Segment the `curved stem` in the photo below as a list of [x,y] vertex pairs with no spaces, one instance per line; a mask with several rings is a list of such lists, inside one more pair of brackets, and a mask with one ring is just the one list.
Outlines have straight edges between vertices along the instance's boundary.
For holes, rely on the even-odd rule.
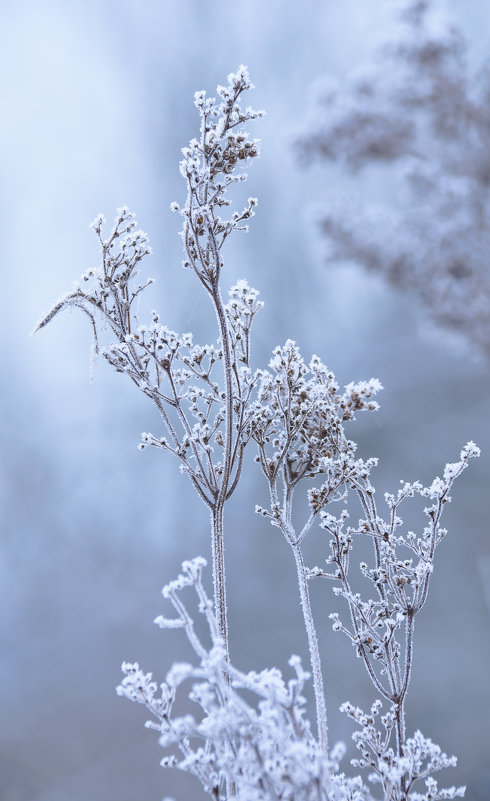
[[218,503],[222,503],[225,500],[230,479],[232,457],[233,451],[233,396],[232,373],[232,361],[227,321],[221,296],[217,286],[212,294],[213,300],[218,321],[223,351],[223,361],[226,399],[225,400],[226,413],[225,428],[225,447],[224,454],[223,475],[220,489],[218,497]]
[[311,606],[305,567],[301,551],[298,546],[292,546],[296,564],[301,603],[308,640],[316,705],[318,736],[321,749],[324,756],[328,758],[328,735],[327,714],[322,669],[317,636]]

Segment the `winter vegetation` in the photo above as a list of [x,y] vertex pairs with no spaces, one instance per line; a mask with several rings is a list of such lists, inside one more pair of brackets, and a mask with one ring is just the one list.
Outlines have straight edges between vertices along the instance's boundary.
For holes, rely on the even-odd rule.
[[329,258],[358,263],[416,297],[433,325],[487,359],[490,355],[490,283],[487,263],[490,244],[489,195],[490,181],[489,142],[490,116],[488,105],[490,74],[488,62],[475,69],[471,65],[469,47],[459,28],[447,23],[431,0],[405,0],[397,4],[396,23],[375,47],[366,63],[357,65],[344,82],[325,77],[317,82],[314,100],[302,131],[295,138],[295,151],[303,165],[318,161],[337,165],[343,173],[356,174],[356,197],[359,198],[360,173],[367,177],[369,172],[390,173],[376,183],[384,185],[383,200],[361,202],[348,195],[342,199],[328,192],[314,214]]
[[[252,325],[263,304],[245,279],[238,282],[222,297],[225,242],[232,233],[247,230],[258,201],[250,197],[244,208],[233,212],[229,189],[246,178],[243,168],[259,155],[259,144],[243,127],[264,114],[242,104],[242,96],[253,88],[245,67],[239,67],[217,91],[217,99],[197,91],[194,102],[200,117],[200,133],[183,150],[180,172],[186,184],[186,202],[171,207],[181,218],[185,268],[193,271],[216,314],[217,340],[212,344],[196,344],[191,333],[178,334],[162,324],[156,311],[147,325],[139,324],[136,301],[151,281],[138,279],[140,264],[150,252],[148,240],[127,208],[120,209],[108,235],[101,215],[92,223],[101,249],[101,267],[87,271],[78,284],[38,324],[41,329],[65,308],[77,307],[89,318],[97,350],[118,373],[125,374],[158,410],[162,430],[142,433],[140,449],[155,448],[173,455],[209,512],[214,597],[206,594],[206,560],[200,557],[182,563],[182,573],[162,589],[168,611],[154,621],[161,628],[182,628],[195,656],[193,663],[173,663],[160,683],[134,663],[125,663],[118,693],[145,706],[152,716],[147,726],[156,731],[165,754],[161,765],[193,774],[211,798],[250,801],[438,801],[464,796],[464,787],[439,787],[434,774],[456,762],[420,731],[407,732],[406,703],[413,662],[415,619],[427,600],[436,551],[447,531],[440,525],[444,506],[451,501],[452,485],[480,450],[471,441],[429,486],[407,481],[377,501],[373,476],[378,460],[360,457],[349,432],[359,412],[379,409],[375,397],[382,387],[376,379],[354,382],[341,389],[333,374],[316,354],[307,362],[291,339],[275,349],[267,369],[255,369],[252,357]],[[255,509],[282,532],[294,559],[311,663],[306,671],[297,655],[290,658],[290,677],[285,679],[276,667],[246,674],[234,666],[230,653],[227,593],[224,552],[226,505],[240,482],[246,448],[254,449],[257,468],[263,475],[271,502]],[[351,761],[354,771],[341,762],[347,748],[333,738],[328,725],[328,665],[322,665],[309,587],[312,581],[325,584],[327,606],[331,588],[344,601],[344,614],[330,613],[333,629],[346,635],[372,683],[376,700],[366,712],[347,700],[342,708],[354,725],[353,741],[359,753]],[[316,531],[325,543],[325,564],[307,566],[302,545]],[[401,506],[417,505],[418,523],[412,530],[400,517]],[[193,715],[173,711],[183,693],[192,701]],[[369,542],[371,557],[356,564],[357,550]],[[314,697],[315,719],[308,720],[305,698]]]

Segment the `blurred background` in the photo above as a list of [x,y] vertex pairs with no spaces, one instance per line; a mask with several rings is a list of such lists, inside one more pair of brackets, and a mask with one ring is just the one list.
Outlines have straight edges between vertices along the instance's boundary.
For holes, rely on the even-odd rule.
[[[27,337],[37,320],[85,269],[98,263],[97,241],[88,224],[100,210],[111,223],[117,207],[127,203],[150,236],[154,252],[142,269],[157,280],[147,302],[171,329],[194,332],[197,343],[213,336],[213,317],[192,275],[182,270],[178,218],[169,212],[169,202],[185,197],[178,169],[180,149],[198,131],[193,91],[204,87],[210,94],[240,62],[248,65],[256,89],[249,102],[268,113],[252,130],[262,141],[262,158],[251,167],[246,193],[259,196],[259,207],[249,234],[230,241],[224,287],[245,276],[267,304],[255,328],[255,365],[266,365],[272,347],[290,337],[298,341],[306,357],[318,352],[343,384],[375,375],[384,385],[379,414],[362,417],[348,433],[359,442],[360,455],[381,457],[376,479],[379,494],[396,489],[400,479],[430,481],[470,438],[482,447],[482,457],[459,479],[445,520],[450,532],[440,549],[430,599],[419,619],[409,706],[409,731],[418,728],[460,759],[457,768],[440,777],[443,785],[466,783],[468,801],[486,801],[490,796],[490,770],[488,766],[490,561],[487,512],[490,442],[488,365],[426,330],[415,303],[358,268],[325,264],[308,212],[309,204],[344,190],[341,173],[319,166],[306,171],[298,168],[291,150],[291,135],[306,118],[311,83],[324,72],[340,78],[361,59],[392,18],[390,5],[371,0],[280,2],[205,0],[87,0],[83,2],[6,0],[0,5],[1,155],[3,384],[1,396],[0,683],[0,799],[6,801],[159,801],[168,794],[184,801],[203,797],[192,779],[158,767],[162,753],[154,733],[144,729],[145,711],[115,696],[122,660],[135,660],[161,680],[173,660],[191,658],[180,631],[160,632],[151,621],[166,610],[159,589],[176,574],[183,558],[209,554],[207,514],[168,455],[136,448],[141,430],[157,431],[157,420],[147,400],[101,362],[91,368],[89,328],[83,315],[65,313],[34,338]],[[228,511],[226,548],[232,659],[239,668],[256,670],[274,664],[286,671],[290,653],[307,654],[292,557],[280,534],[254,515],[254,505],[267,500],[258,467],[252,464]],[[336,711],[344,699],[363,706],[373,700],[370,686],[347,641],[331,630],[332,589],[320,581],[311,586],[325,664],[331,735],[350,744],[351,724]],[[476,0],[442,0],[437,6],[463,28],[476,64],[490,54],[490,7]],[[319,533],[311,536],[311,564],[326,558],[328,546]]]

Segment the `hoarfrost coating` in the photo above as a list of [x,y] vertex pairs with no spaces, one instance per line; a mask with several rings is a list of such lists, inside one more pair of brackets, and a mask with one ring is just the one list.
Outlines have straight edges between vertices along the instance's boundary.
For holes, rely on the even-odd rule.
[[[254,215],[257,199],[249,198],[247,206],[222,220],[220,212],[231,204],[225,190],[246,178],[240,167],[258,155],[258,144],[239,126],[263,114],[240,106],[241,95],[252,87],[246,68],[240,66],[217,91],[220,102],[199,91],[194,99],[201,118],[200,136],[183,149],[181,172],[187,187],[186,203],[171,205],[183,218],[184,266],[195,272],[217,315],[218,343],[195,345],[192,333],[179,334],[162,325],[155,310],[149,325],[140,324],[133,303],[151,281],[137,281],[138,265],[151,251],[146,237],[127,208],[120,208],[109,238],[103,239],[101,214],[93,224],[102,251],[102,267],[91,270],[40,322],[41,329],[65,308],[78,307],[89,317],[97,348],[109,331],[116,341],[102,344],[102,356],[118,372],[126,375],[157,408],[164,435],[143,432],[139,448],[151,446],[173,454],[210,512],[214,589],[213,601],[208,597],[202,579],[207,562],[201,557],[183,562],[182,573],[163,588],[163,597],[173,608],[173,617],[159,615],[154,622],[161,628],[183,629],[193,650],[195,663],[174,662],[160,685],[135,662],[124,662],[119,694],[145,705],[154,717],[146,725],[155,730],[166,753],[161,764],[193,774],[212,798],[251,801],[435,801],[462,796],[464,787],[439,789],[431,774],[456,763],[418,730],[411,737],[406,730],[406,698],[412,670],[415,617],[427,600],[436,549],[447,532],[439,524],[453,484],[479,450],[471,441],[462,449],[459,461],[451,464],[426,488],[419,482],[403,482],[397,493],[385,492],[386,517],[378,512],[372,475],[378,459],[357,457],[357,444],[345,432],[360,411],[378,411],[379,380],[351,382],[341,391],[334,374],[316,355],[307,364],[294,340],[275,348],[268,369],[252,369],[252,321],[263,304],[244,278],[231,287],[227,304],[222,299],[223,244],[229,235]],[[281,530],[294,558],[311,668],[307,673],[296,655],[289,661],[294,675],[286,683],[277,667],[247,674],[234,667],[229,655],[224,552],[224,507],[240,481],[245,447],[253,447],[269,494],[270,506],[255,509]],[[342,708],[358,727],[352,737],[361,755],[352,762],[362,775],[347,776],[338,766],[345,747],[329,744],[324,675],[309,588],[310,581],[320,578],[334,582],[333,592],[345,601],[346,615],[332,612],[333,628],[349,637],[379,696],[367,714],[347,701]],[[360,573],[372,586],[374,598],[364,598],[357,589],[350,565],[360,539],[372,545],[372,561],[360,563]],[[324,567],[306,565],[302,545],[315,528],[330,539]],[[417,531],[406,531],[398,510],[408,499],[430,500]],[[193,589],[207,626],[207,639],[198,634],[184,594]],[[173,717],[173,704],[184,687],[197,712]],[[315,701],[316,733],[305,714],[305,696],[311,676]],[[347,525],[355,501],[362,517]],[[335,516],[329,504],[348,504]]]

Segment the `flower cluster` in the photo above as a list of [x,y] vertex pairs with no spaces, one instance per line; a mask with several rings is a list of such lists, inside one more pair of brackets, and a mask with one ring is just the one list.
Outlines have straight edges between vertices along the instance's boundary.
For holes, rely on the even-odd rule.
[[234,211],[227,220],[220,216],[221,209],[231,206],[231,201],[226,195],[227,189],[234,184],[246,180],[246,174],[241,170],[249,161],[259,155],[259,140],[249,138],[248,134],[241,126],[264,115],[264,111],[254,111],[251,107],[241,108],[240,99],[243,92],[254,88],[245,66],[240,66],[236,72],[228,74],[228,86],[217,86],[218,99],[206,96],[205,90],[196,92],[194,102],[199,112],[201,123],[199,140],[194,138],[182,151],[184,157],[180,163],[180,173],[186,179],[188,193],[185,205],[181,208],[177,202],[172,202],[171,209],[180,213],[184,219],[182,234],[185,251],[184,266],[192,268],[208,291],[216,291],[223,263],[221,252],[224,242],[233,230],[248,230],[247,221],[254,216],[257,198],[249,198],[247,205],[242,211]]
[[283,347],[277,347],[269,364],[270,370],[262,371],[257,408],[253,426],[253,435],[258,445],[259,452],[258,459],[266,476],[273,481],[277,478],[279,471],[284,471],[285,481],[293,487],[302,479],[329,472],[334,464],[338,476],[337,487],[343,483],[344,472],[356,446],[345,437],[343,422],[355,419],[355,413],[362,410],[378,410],[378,404],[372,398],[382,387],[377,379],[349,384],[341,394],[333,373],[329,371],[317,356],[313,356],[308,367],[293,340],[288,340]]
[[[382,705],[380,701],[375,701],[368,714],[347,702],[340,708],[361,728],[352,736],[361,754],[360,758],[352,760],[354,766],[371,770],[370,781],[382,786],[385,798],[395,801],[402,801],[407,797],[412,801],[451,801],[455,798],[464,796],[465,787],[439,788],[431,774],[442,769],[456,766],[456,760],[454,756],[449,757],[435,744],[418,730],[405,743],[401,755],[397,755],[389,745],[391,734],[395,724],[395,713],[393,708],[381,715]],[[420,793],[411,789],[419,780],[425,781],[425,793]],[[378,719],[381,724],[381,729],[376,726]]]

